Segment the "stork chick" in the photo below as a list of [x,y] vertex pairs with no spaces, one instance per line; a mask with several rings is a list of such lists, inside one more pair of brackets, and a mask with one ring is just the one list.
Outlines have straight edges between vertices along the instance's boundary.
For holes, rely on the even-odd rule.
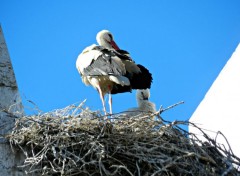
[[131,108],[127,110],[127,115],[129,116],[133,116],[143,113],[155,113],[156,111],[156,105],[152,102],[149,101],[150,96],[150,92],[149,89],[140,89],[142,90],[137,90],[136,93],[136,98],[138,106],[139,107],[133,108]]

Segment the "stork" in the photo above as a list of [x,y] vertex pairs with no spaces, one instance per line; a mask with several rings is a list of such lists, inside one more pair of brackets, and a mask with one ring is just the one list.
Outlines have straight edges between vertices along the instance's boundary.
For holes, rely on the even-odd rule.
[[151,87],[152,80],[152,76],[150,72],[143,66],[135,63],[130,57],[128,52],[119,49],[118,45],[114,42],[113,36],[110,32],[106,30],[102,30],[97,34],[96,38],[99,45],[94,44],[88,47],[86,47],[78,57],[76,62],[76,66],[82,78],[83,83],[86,85],[92,85],[98,92],[100,96],[105,114],[107,115],[104,98],[105,94],[109,94],[109,104],[110,114],[112,114],[112,94],[127,92],[131,92],[132,89],[146,89]]
[[150,92],[149,89],[141,89],[140,91],[140,89],[136,91],[136,98],[138,106],[139,107],[133,108],[131,108],[127,110],[127,115],[130,116],[134,116],[144,112],[147,113],[155,113],[156,111],[156,105],[152,102],[149,101],[150,96]]

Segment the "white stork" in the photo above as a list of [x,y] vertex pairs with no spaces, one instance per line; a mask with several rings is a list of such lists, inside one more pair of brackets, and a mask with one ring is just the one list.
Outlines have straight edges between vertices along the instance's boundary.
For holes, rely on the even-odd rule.
[[149,89],[142,89],[140,90],[141,89],[137,90],[136,94],[136,98],[138,106],[139,107],[128,109],[127,111],[127,115],[130,116],[134,116],[144,112],[147,113],[155,113],[156,111],[156,105],[153,103],[149,101],[150,96],[150,92]]
[[108,30],[103,30],[98,33],[96,38],[99,45],[94,44],[84,49],[78,57],[76,62],[76,66],[82,78],[83,83],[86,85],[92,85],[99,93],[103,106],[105,114],[107,114],[105,104],[104,97],[108,92],[109,96],[109,102],[110,112],[112,115],[112,101],[111,94],[114,94],[126,92],[131,92],[132,89],[145,89],[150,88],[152,80],[152,75],[144,66],[135,64],[129,56],[127,52],[119,49],[113,38],[113,36]]

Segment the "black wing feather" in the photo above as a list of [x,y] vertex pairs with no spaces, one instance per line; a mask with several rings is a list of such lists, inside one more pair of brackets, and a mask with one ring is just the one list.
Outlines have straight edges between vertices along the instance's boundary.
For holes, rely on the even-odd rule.
[[152,81],[153,80],[152,75],[149,71],[148,69],[143,66],[138,64],[137,66],[140,68],[141,72],[139,73],[129,74],[128,72],[125,76],[130,80],[130,86],[128,86],[114,85],[114,86],[111,92],[113,94],[128,92],[131,92],[133,88],[134,89],[145,89],[149,88],[150,90]]
[[130,53],[124,50],[116,50],[114,51],[117,56],[121,59],[123,60],[127,60],[134,61],[128,56],[129,54]]
[[140,68],[141,72],[140,73],[136,73],[131,76],[130,81],[132,88],[133,89],[148,89],[146,88],[150,89],[151,87],[152,79],[153,81],[152,75],[149,71],[148,69],[143,66],[139,64],[136,65]]
[[112,89],[111,94],[114,94],[128,92],[132,92],[132,87],[130,86],[122,86],[118,84],[115,84]]

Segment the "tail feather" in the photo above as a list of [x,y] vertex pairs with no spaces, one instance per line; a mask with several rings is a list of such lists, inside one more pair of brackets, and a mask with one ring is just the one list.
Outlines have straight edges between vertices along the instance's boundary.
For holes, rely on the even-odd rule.
[[140,68],[141,72],[139,73],[137,73],[133,74],[131,79],[130,80],[131,85],[132,89],[148,89],[146,88],[150,89],[151,87],[152,79],[153,81],[152,75],[149,71],[148,69],[143,66],[138,64],[137,66]]

